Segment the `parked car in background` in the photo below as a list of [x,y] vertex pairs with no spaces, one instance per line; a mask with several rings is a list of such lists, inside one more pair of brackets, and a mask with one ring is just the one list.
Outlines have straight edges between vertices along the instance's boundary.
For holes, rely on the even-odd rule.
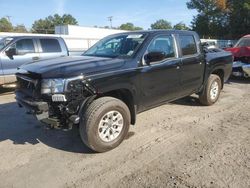
[[208,48],[206,49],[210,49],[219,48],[217,44],[215,43],[217,42],[212,41],[208,41],[206,42],[202,42],[202,46]]
[[226,50],[231,52],[233,54],[234,58],[233,68],[232,75],[235,76],[243,77],[243,76],[247,78],[250,77],[250,35],[246,35],[239,40],[233,48],[227,48]]
[[211,49],[212,48],[217,48],[224,49],[234,46],[234,44],[238,41],[233,40],[229,40],[213,39],[201,39],[201,42],[203,46],[207,46],[206,47]]
[[221,50],[204,52],[201,46],[201,41],[196,33],[190,31],[155,30],[149,31],[131,32],[112,35],[101,40],[88,50],[82,56],[74,57],[65,57],[28,64],[21,67],[16,75],[18,80],[16,94],[17,103],[35,115],[39,121],[46,123],[55,128],[71,129],[74,124],[79,125],[79,129],[82,140],[87,146],[96,151],[103,152],[114,148],[120,144],[128,132],[130,124],[136,124],[136,114],[160,105],[195,93],[199,96],[200,102],[204,105],[212,105],[218,100],[225,81],[229,78],[232,68],[232,54]]
[[38,61],[43,60],[60,57],[68,56],[69,54],[67,47],[63,39],[59,37],[51,37],[29,36],[16,36],[12,37],[5,37],[0,40],[0,86],[11,87],[16,86],[13,84],[16,80],[15,73],[17,72],[17,68],[23,64],[30,63],[34,63]]

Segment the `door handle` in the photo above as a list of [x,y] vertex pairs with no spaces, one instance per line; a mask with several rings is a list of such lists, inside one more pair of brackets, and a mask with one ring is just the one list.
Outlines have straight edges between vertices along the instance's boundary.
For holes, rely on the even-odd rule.
[[40,57],[32,57],[32,60],[36,60],[35,61],[40,59],[38,58]]

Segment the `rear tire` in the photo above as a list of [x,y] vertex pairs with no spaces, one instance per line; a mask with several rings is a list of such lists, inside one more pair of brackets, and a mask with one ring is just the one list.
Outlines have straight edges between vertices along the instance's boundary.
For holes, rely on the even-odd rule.
[[218,101],[220,94],[222,86],[222,83],[220,77],[217,75],[211,74],[208,79],[207,83],[202,93],[202,94],[199,95],[199,99],[201,104],[208,106],[212,105]]
[[82,140],[88,147],[97,152],[105,152],[110,150],[118,146],[124,139],[128,132],[130,123],[131,121],[130,112],[126,104],[119,100],[115,98],[109,97],[103,97],[98,99],[97,99],[90,104],[82,115],[79,128],[80,134]]

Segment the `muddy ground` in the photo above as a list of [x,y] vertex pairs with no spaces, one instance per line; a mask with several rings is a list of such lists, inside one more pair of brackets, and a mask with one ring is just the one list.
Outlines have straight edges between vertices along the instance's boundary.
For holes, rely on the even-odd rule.
[[98,154],[94,153],[82,144],[77,129],[67,132],[46,129],[31,116],[26,114],[23,109],[18,108],[15,102],[13,93],[7,91],[0,93],[0,187],[29,187],[33,188],[56,187],[176,187],[184,188],[189,187],[219,187],[246,188],[250,187],[250,81],[234,80],[226,84],[218,103],[210,107],[200,106],[195,97],[190,97],[150,110],[139,115],[136,126],[132,126],[126,140],[117,148],[109,152]]

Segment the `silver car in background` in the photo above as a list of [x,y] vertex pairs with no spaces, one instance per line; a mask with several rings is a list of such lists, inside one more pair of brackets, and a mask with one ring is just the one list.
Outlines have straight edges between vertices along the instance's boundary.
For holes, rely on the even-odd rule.
[[7,37],[0,39],[0,86],[5,87],[12,87],[16,85],[12,84],[16,81],[15,73],[17,72],[17,68],[23,64],[30,63],[34,63],[37,61],[59,57],[68,56],[69,54],[67,47],[63,39],[59,37],[52,37],[30,36],[16,36],[12,37]]

